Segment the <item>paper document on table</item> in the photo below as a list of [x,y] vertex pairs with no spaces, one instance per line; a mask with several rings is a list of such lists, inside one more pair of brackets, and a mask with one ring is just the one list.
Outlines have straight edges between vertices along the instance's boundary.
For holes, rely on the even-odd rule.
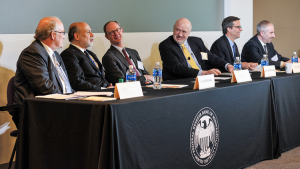
[[75,95],[69,94],[71,95],[67,94],[48,94],[50,95],[39,96],[35,96],[35,98],[42,98],[57,99],[63,99],[67,100],[76,99],[87,97],[85,96],[81,96]]
[[227,73],[222,73],[219,75],[232,76],[232,74],[228,72],[229,73],[225,72]]
[[231,79],[231,77],[214,77],[215,80],[226,80]]
[[[169,84],[162,84],[162,88],[181,88],[189,86],[187,85],[183,85]],[[145,87],[150,87],[150,88],[154,86],[152,85],[148,85]]]
[[71,95],[75,95],[88,96],[100,96],[98,95],[103,96],[112,96],[113,94],[113,92],[91,92],[83,91],[79,91]]
[[[253,71],[254,72],[261,72],[262,68],[260,63],[258,66],[257,65]],[[252,72],[252,71],[251,70],[251,72]]]
[[107,101],[116,100],[116,98],[108,97],[102,97],[92,96],[90,97],[85,98],[81,98],[78,100],[82,100],[95,101]]

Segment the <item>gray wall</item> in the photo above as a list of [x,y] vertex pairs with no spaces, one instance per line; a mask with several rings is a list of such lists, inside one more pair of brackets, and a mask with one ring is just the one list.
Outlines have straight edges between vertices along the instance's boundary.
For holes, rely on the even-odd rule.
[[144,0],[88,0],[84,1],[76,0],[54,0],[50,1],[36,0],[12,0],[6,1],[2,0],[0,3],[0,34],[33,34],[36,27],[40,19],[46,16],[58,16],[64,24],[66,31],[71,23],[80,21],[87,22],[91,27],[93,32],[98,33],[103,33],[103,25],[110,20],[116,20],[119,22],[126,32],[167,32],[172,31],[172,27],[178,18],[186,17],[193,23],[193,31],[220,31],[223,17],[223,0]]

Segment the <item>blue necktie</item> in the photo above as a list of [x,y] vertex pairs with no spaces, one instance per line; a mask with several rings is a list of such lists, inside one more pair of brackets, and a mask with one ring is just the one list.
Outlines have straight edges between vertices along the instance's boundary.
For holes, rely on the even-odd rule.
[[85,54],[96,67],[96,65],[94,61],[93,61],[86,50],[84,52]]
[[236,59],[235,52],[235,45],[233,43],[232,47],[234,60]]

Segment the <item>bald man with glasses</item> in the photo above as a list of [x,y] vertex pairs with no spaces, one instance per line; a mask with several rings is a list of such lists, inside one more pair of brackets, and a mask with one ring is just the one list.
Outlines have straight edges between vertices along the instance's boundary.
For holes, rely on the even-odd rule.
[[102,59],[102,63],[105,69],[106,77],[109,82],[114,84],[119,82],[119,79],[123,79],[125,82],[126,76],[126,72],[129,68],[129,65],[133,65],[134,70],[136,71],[137,79],[143,84],[147,84],[152,82],[154,77],[150,75],[144,67],[139,55],[137,51],[129,48],[125,48],[122,41],[123,35],[123,30],[117,21],[108,21],[104,26],[105,37],[111,42],[111,46],[105,54]]

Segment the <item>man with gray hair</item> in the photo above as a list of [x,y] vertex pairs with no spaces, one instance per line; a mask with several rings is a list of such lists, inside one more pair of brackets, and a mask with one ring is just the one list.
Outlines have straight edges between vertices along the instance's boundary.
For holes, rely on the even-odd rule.
[[275,65],[276,68],[281,68],[285,67],[285,63],[289,63],[292,61],[291,60],[278,54],[273,45],[271,41],[275,36],[274,30],[274,26],[271,22],[264,20],[257,24],[257,34],[248,41],[244,46],[242,52],[242,62],[255,62],[259,64],[260,64],[264,54],[268,53],[269,65]]
[[[29,46],[22,51],[17,62],[17,68],[14,81],[15,93],[15,102],[22,105],[24,98],[34,97],[38,95],[44,95],[58,93],[72,93],[73,91],[70,85],[67,74],[65,66],[59,54],[55,50],[63,47],[63,39],[65,39],[65,34],[64,27],[61,21],[56,17],[46,17],[41,19],[39,23],[35,32],[35,41]],[[18,113],[12,117],[18,127]]]

